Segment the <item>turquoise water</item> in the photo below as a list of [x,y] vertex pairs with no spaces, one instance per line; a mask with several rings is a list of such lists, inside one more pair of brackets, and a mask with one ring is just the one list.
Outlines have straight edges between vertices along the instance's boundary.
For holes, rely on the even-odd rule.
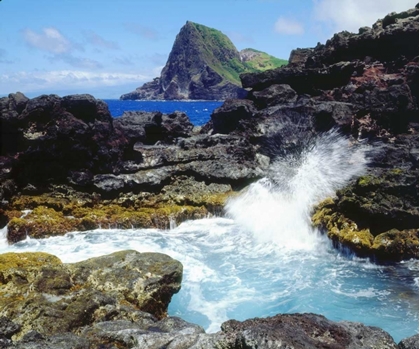
[[11,251],[43,251],[57,255],[64,262],[74,262],[126,249],[132,249],[142,252],[162,252],[182,262],[184,271],[181,291],[173,297],[169,307],[169,314],[203,326],[208,333],[220,330],[221,323],[229,319],[244,320],[248,318],[270,316],[280,313],[297,313],[308,312],[321,314],[334,321],[349,320],[380,327],[390,333],[396,342],[418,332],[418,260],[386,266],[378,266],[366,260],[344,255],[333,249],[326,238],[316,234],[311,239],[311,248],[283,246],[276,242],[259,242],[251,231],[246,231],[231,218],[211,218],[186,222],[171,230],[133,229],[129,230],[109,229],[69,233],[64,236],[38,240],[28,239],[12,246],[0,245],[0,253]]
[[[182,262],[184,271],[181,291],[174,296],[169,307],[169,314],[203,326],[209,333],[218,331],[222,322],[231,319],[244,320],[248,318],[269,316],[281,313],[296,313],[308,312],[321,314],[334,321],[350,320],[381,328],[390,333],[397,342],[418,332],[419,280],[418,259],[389,265],[377,265],[334,249],[327,238],[311,226],[310,216],[313,205],[331,195],[355,176],[361,176],[367,165],[367,147],[349,142],[333,131],[321,137],[310,148],[296,155],[296,159],[290,157],[272,162],[268,177],[254,183],[240,195],[227,202],[224,216],[185,222],[170,230],[144,229],[121,230],[115,227],[84,232],[72,232],[63,236],[37,240],[29,239],[10,246],[6,242],[6,229],[0,230],[0,252],[44,251],[57,255],[64,262],[74,262],[126,249],[132,249],[142,252],[162,252]],[[140,106],[132,101],[122,101],[121,106]]]

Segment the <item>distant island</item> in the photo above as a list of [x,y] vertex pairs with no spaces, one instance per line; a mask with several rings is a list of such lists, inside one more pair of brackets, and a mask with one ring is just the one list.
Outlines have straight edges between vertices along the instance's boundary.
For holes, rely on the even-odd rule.
[[162,71],[160,76],[129,93],[121,95],[120,100],[134,100],[138,99],[147,100],[224,100],[230,98],[244,98],[248,92],[241,86],[240,73],[254,73],[276,68],[288,64],[287,60],[277,58],[260,51],[249,48],[238,51],[229,38],[218,30],[199,24],[187,21],[180,31],[176,38],[166,64]]

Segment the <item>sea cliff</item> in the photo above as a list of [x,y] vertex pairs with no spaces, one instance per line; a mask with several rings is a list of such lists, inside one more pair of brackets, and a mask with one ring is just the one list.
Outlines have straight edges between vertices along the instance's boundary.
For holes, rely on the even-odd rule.
[[[88,95],[74,95],[61,98],[52,94],[30,99],[19,93],[0,99],[2,142],[0,185],[2,226],[8,222],[8,241],[15,242],[30,236],[37,237],[61,234],[67,231],[91,229],[101,226],[126,227],[168,227],[170,223],[220,213],[227,197],[267,174],[271,162],[277,157],[290,151],[298,151],[303,141],[334,127],[354,139],[370,143],[376,149],[367,174],[337,193],[337,197],[322,203],[315,211],[313,222],[324,230],[338,247],[348,247],[363,256],[395,260],[418,257],[418,57],[418,8],[399,14],[391,14],[374,24],[372,28],[362,28],[358,34],[338,33],[324,45],[309,49],[293,51],[288,66],[260,73],[241,75],[243,86],[250,89],[246,99],[230,99],[214,111],[209,122],[201,128],[193,127],[187,115],[178,112],[167,115],[156,112],[127,112],[120,118],[113,120],[105,103]],[[27,217],[21,217],[22,209],[34,209]]]
[[[288,66],[256,74],[241,75],[243,87],[249,89],[245,99],[229,99],[212,114],[210,122],[201,128],[192,127],[187,115],[178,112],[170,114],[135,112],[127,113],[119,119],[112,119],[105,103],[88,95],[75,95],[62,98],[52,95],[28,99],[19,92],[0,99],[1,144],[0,211],[2,227],[8,224],[7,239],[12,243],[30,237],[52,236],[76,229],[85,230],[107,225],[122,227],[167,227],[171,219],[177,221],[220,213],[226,198],[246,188],[249,183],[268,174],[271,161],[288,152],[299,152],[306,140],[335,127],[354,142],[364,142],[374,149],[368,172],[314,208],[312,221],[329,236],[337,248],[344,247],[378,262],[391,262],[418,257],[418,7],[399,14],[390,14],[369,28],[361,28],[358,33],[338,33],[324,45],[292,52]],[[201,327],[165,315],[167,304],[181,281],[182,266],[167,256],[157,255],[141,256],[131,250],[67,266],[52,255],[2,255],[0,266],[0,298],[8,301],[0,309],[0,346],[14,348],[213,348],[283,348],[418,348],[418,334],[397,345],[388,334],[377,328],[351,322],[333,322],[320,315],[308,314],[279,315],[269,318],[225,322],[218,333],[206,335]],[[117,279],[109,277],[115,270],[123,276]],[[130,269],[131,262],[148,266]],[[33,209],[31,213],[22,218],[23,209]],[[58,318],[66,327],[55,326]]]
[[162,100],[225,100],[229,98],[242,98],[246,96],[247,91],[242,88],[239,75],[245,72],[255,72],[275,68],[287,63],[287,61],[278,59],[263,52],[251,49],[246,49],[239,52],[227,36],[217,30],[188,20],[180,31],[176,38],[166,64],[162,71],[160,76],[138,88],[134,91],[120,96],[124,100]]

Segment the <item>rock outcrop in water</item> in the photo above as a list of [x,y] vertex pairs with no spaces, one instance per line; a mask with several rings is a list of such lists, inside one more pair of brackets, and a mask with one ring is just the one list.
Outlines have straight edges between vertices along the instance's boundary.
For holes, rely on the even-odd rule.
[[[1,225],[8,223],[8,238],[11,243],[23,239],[26,235],[37,237],[61,234],[67,231],[92,229],[101,226],[124,227],[168,227],[171,220],[180,221],[220,212],[227,196],[268,173],[270,163],[280,156],[298,153],[313,136],[335,127],[345,134],[373,145],[375,154],[366,175],[338,192],[337,198],[328,200],[319,206],[313,218],[314,224],[326,230],[329,237],[339,246],[345,246],[363,256],[373,256],[381,260],[398,260],[418,257],[418,56],[418,7],[399,14],[392,14],[379,21],[371,28],[362,28],[358,34],[338,33],[324,45],[292,52],[289,65],[262,73],[241,75],[242,82],[250,91],[246,99],[229,99],[213,113],[210,122],[201,128],[194,127],[183,113],[164,115],[160,113],[131,112],[113,120],[105,104],[89,95],[68,96],[63,98],[53,95],[29,99],[18,93],[0,99],[1,147],[0,195],[1,199]],[[34,209],[25,217],[21,217],[23,209]]]
[[259,51],[251,49],[246,49],[238,52],[228,37],[219,31],[199,24],[188,21],[181,29],[177,36],[167,62],[160,76],[138,88],[134,91],[123,95],[119,98],[126,100],[161,100],[181,100],[185,99],[200,100],[224,100],[230,98],[241,98],[246,96],[246,90],[241,87],[239,73],[261,71],[278,67],[287,63],[287,61],[281,60]]
[[71,264],[64,264],[57,257],[44,253],[9,253],[0,256],[0,347],[14,349],[48,349],[131,348],[135,349],[234,348],[307,348],[344,349],[348,348],[403,349],[414,348],[418,336],[403,340],[398,347],[389,334],[378,328],[352,322],[333,322],[320,315],[310,314],[295,314],[279,315],[263,319],[252,319],[241,322],[232,319],[222,324],[221,331],[213,334],[206,334],[200,326],[188,323],[176,317],[165,317],[168,304],[173,294],[179,291],[183,265],[165,255],[154,253],[139,253],[135,251],[121,251],[115,253]]
[[[344,246],[361,255],[389,261],[418,257],[418,7],[399,14],[390,14],[370,28],[362,28],[358,34],[339,33],[324,45],[293,52],[288,66],[261,74],[242,76],[243,85],[250,89],[247,99],[230,99],[212,114],[212,120],[201,128],[194,128],[184,114],[128,113],[113,121],[105,104],[88,95],[68,96],[63,98],[53,95],[29,99],[18,93],[0,99],[0,206],[1,225],[8,223],[8,238],[10,242],[22,240],[28,235],[38,237],[59,234],[76,229],[85,230],[103,226],[133,227],[169,226],[169,217],[176,220],[199,217],[220,210],[226,197],[269,172],[270,163],[278,157],[299,153],[311,137],[335,127],[355,140],[370,143],[375,150],[369,172],[318,206],[313,217],[313,223],[326,229],[328,236],[339,246]],[[172,317],[164,317],[170,296],[179,289],[182,268],[179,263],[161,255],[149,255],[150,263],[132,250],[71,265],[61,263],[56,257],[42,254],[0,257],[0,347],[9,348],[238,348],[367,348],[418,348],[418,335],[404,340],[397,346],[385,331],[357,323],[332,321],[315,314],[291,314],[240,322],[231,320],[223,324],[220,332],[206,335],[200,327]],[[23,209],[34,209],[22,218]]]
[[[200,134],[199,129],[194,128],[185,114],[177,112],[167,115],[156,112],[130,112],[117,119],[111,117],[106,104],[88,95],[67,96],[62,98],[52,95],[29,99],[17,92],[1,99],[1,152],[0,195],[1,203],[0,220],[3,227],[8,221],[8,240],[13,243],[28,237],[43,237],[60,234],[74,230],[85,230],[101,227],[151,227],[168,228],[171,221],[178,222],[188,219],[204,217],[210,213],[220,212],[228,194],[262,175],[265,166],[264,159],[255,162],[256,152],[250,141],[238,136]],[[21,218],[24,209],[33,211]]]
[[149,318],[160,319],[166,317],[167,308],[173,294],[177,293],[181,287],[182,273],[182,265],[168,256],[156,253],[140,253],[136,251],[122,251],[108,255],[90,259],[79,263],[63,264],[57,257],[44,253],[7,253],[0,256],[0,317],[10,318],[20,327],[14,331],[14,338],[19,339],[32,330],[44,336],[51,336],[59,333],[76,332],[83,327],[104,321],[143,318],[143,312],[147,312]]
[[324,45],[319,45],[312,49],[296,50],[292,53],[289,66],[256,74],[245,74],[241,76],[243,86],[251,89],[247,100],[228,101],[212,115],[211,125],[206,126],[214,132],[241,134],[252,137],[255,143],[261,145],[260,151],[273,159],[279,155],[298,152],[311,136],[335,127],[356,140],[372,144],[372,158],[368,173],[337,193],[337,197],[326,201],[318,207],[313,218],[314,224],[326,230],[328,235],[339,248],[343,246],[362,256],[373,256],[378,260],[398,260],[418,257],[418,91],[418,7],[399,14],[391,14],[375,23],[372,28],[361,28],[358,34],[343,32],[336,35]]

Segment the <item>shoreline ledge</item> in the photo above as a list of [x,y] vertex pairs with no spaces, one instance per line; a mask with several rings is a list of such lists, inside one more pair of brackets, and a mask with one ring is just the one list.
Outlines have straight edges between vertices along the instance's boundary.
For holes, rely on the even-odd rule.
[[50,348],[70,349],[107,348],[157,349],[164,347],[173,349],[192,348],[282,348],[286,346],[296,348],[344,348],[408,349],[418,348],[418,334],[403,340],[397,345],[389,334],[379,328],[348,321],[333,322],[321,315],[308,313],[298,314],[279,314],[272,317],[251,319],[243,321],[230,320],[223,323],[219,332],[207,334],[200,326],[185,321],[177,317],[167,316],[167,308],[173,294],[177,293],[181,287],[182,273],[182,264],[162,253],[141,253],[131,250],[125,250],[75,263],[63,263],[55,256],[43,252],[27,253],[7,253],[0,256],[0,347],[13,349]]
[[[29,99],[19,92],[0,99],[0,227],[8,226],[8,238],[11,243],[24,239],[27,232],[34,237],[62,234],[77,227],[86,230],[108,224],[120,227],[145,226],[168,227],[172,218],[178,223],[184,219],[199,218],[209,214],[221,214],[225,200],[256,180],[266,175],[272,161],[281,153],[299,150],[305,140],[334,128],[355,140],[363,140],[376,149],[366,175],[356,179],[314,209],[313,223],[324,231],[338,247],[343,246],[362,256],[368,256],[385,263],[418,257],[418,177],[419,19],[418,6],[398,14],[393,13],[356,33],[341,32],[314,48],[293,50],[287,66],[258,74],[242,75],[242,85],[250,91],[245,99],[230,99],[214,111],[208,124],[195,129],[186,115],[178,112],[170,114],[138,112],[127,113],[117,120],[112,118],[105,103],[88,95],[65,96],[45,95]],[[15,349],[46,348],[173,348],[269,348],[286,346],[300,348],[383,348],[406,349],[419,348],[418,333],[396,344],[388,334],[377,328],[349,322],[333,322],[318,314],[282,314],[269,318],[225,322],[220,332],[208,335],[198,326],[165,314],[171,295],[179,290],[183,266],[166,256],[155,253],[136,270],[126,270],[146,256],[133,251],[123,251],[70,265],[49,254],[0,254],[0,347]],[[111,270],[121,274],[118,280],[107,274]],[[120,291],[113,281],[125,284]],[[33,210],[22,218],[23,209]],[[147,304],[149,291],[154,301]]]
[[[359,33],[338,32],[323,45],[319,44],[314,48],[293,50],[287,66],[259,73],[241,75],[242,85],[249,90],[245,99],[229,99],[212,113],[210,122],[201,127],[194,127],[185,113],[129,112],[113,120],[105,103],[89,95],[74,95],[68,96],[44,95],[31,99],[18,92],[0,99],[1,152],[0,159],[0,228],[8,224],[8,242],[13,243],[27,237],[44,237],[76,230],[88,230],[100,227],[148,227],[166,228],[185,220],[223,214],[223,206],[228,198],[267,174],[276,157],[301,150],[307,140],[333,128],[355,141],[362,141],[371,146],[374,152],[366,174],[339,191],[336,196],[314,208],[313,224],[326,233],[337,247],[344,247],[363,257],[368,256],[379,262],[398,261],[418,257],[418,158],[419,71],[418,48],[418,6],[398,14],[392,13],[368,27],[360,28]],[[21,210],[34,210],[23,218]]]

